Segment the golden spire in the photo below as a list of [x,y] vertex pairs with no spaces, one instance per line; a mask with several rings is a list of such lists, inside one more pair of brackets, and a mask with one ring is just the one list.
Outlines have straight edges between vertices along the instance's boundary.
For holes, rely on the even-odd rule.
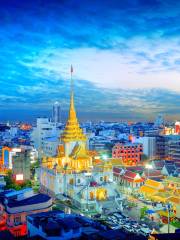
[[71,92],[70,105],[68,121],[67,120],[66,126],[63,133],[61,137],[62,141],[67,142],[82,141],[86,141],[86,136],[84,135],[82,130],[79,125],[76,115],[76,113],[74,105],[74,85],[72,76],[73,70],[72,64],[71,66]]

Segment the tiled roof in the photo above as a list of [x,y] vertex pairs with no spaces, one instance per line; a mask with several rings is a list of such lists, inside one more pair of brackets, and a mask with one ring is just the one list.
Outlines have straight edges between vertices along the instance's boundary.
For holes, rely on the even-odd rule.
[[131,171],[127,170],[126,171],[124,175],[125,178],[129,178],[134,179],[136,176],[138,174]]
[[159,191],[155,189],[148,186],[147,186],[143,185],[145,186],[141,186],[139,190],[140,192],[145,193],[152,194],[152,195],[158,192]]
[[148,179],[147,181],[146,179],[145,185],[153,188],[157,189],[162,187],[162,183],[157,181],[151,180],[153,179]]
[[168,201],[176,204],[180,204],[180,198],[176,197],[172,197],[174,196],[170,197],[169,196]]
[[168,173],[169,174],[173,174],[176,169],[174,165],[165,165],[166,169]]
[[128,170],[135,172],[143,172],[143,170],[144,168],[140,166],[131,166],[133,167],[128,167]]
[[158,177],[162,178],[163,176],[160,170],[154,170],[150,171],[146,170],[145,171],[144,173],[146,177],[151,177],[158,178]]
[[113,172],[116,173],[120,173],[121,172],[121,168],[113,167]]
[[164,165],[165,164],[163,160],[159,161],[155,161],[153,162],[156,167],[158,168],[162,168]]
[[139,182],[143,182],[144,180],[144,179],[140,177],[138,173],[135,173],[131,171],[127,170],[126,171],[125,173],[122,177],[122,179],[127,180],[129,182],[134,182],[138,183]]
[[37,213],[29,215],[29,217],[34,218],[39,217],[37,218],[49,217],[53,217],[57,215],[59,215],[65,212],[61,211],[62,210],[51,210],[53,211],[43,212]]

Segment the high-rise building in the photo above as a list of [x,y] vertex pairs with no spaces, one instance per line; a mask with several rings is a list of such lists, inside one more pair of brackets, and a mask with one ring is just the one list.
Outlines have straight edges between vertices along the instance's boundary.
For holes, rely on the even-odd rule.
[[52,113],[52,121],[56,123],[60,123],[61,119],[60,112],[60,105],[58,101],[56,101],[53,106]]
[[143,136],[145,137],[141,137],[137,139],[136,138],[136,142],[142,143],[143,145],[143,152],[147,157],[151,159],[155,159],[156,157],[156,137],[150,136]]
[[163,115],[159,114],[155,120],[154,125],[157,127],[162,127],[164,124],[164,120]]

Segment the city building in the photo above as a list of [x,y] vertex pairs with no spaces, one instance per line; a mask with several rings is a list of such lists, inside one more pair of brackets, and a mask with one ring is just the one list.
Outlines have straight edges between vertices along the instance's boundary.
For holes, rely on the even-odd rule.
[[111,239],[116,240],[146,240],[147,238],[141,235],[137,236],[132,233],[127,233],[119,229],[115,230],[109,229],[104,225],[94,220],[81,215],[73,214],[66,214],[61,211],[49,211],[49,212],[33,214],[27,217],[28,235],[28,239],[43,239],[50,240],[54,239],[63,240],[75,239],[92,240],[107,240]]
[[29,237],[38,236],[48,240],[49,239],[55,239],[62,240],[67,239],[65,240],[72,239],[76,239],[80,237],[82,233],[82,227],[80,223],[76,220],[75,216],[66,214],[64,212],[58,211],[49,211],[51,212],[33,214],[27,217],[27,223],[29,235]]
[[42,145],[42,149],[43,155],[48,156],[56,156],[57,154],[58,145],[60,144],[59,140],[60,139],[56,136],[52,137],[47,137],[43,139]]
[[52,115],[52,121],[55,123],[60,123],[61,121],[61,112],[60,105],[58,101],[57,101],[53,104]]
[[40,157],[42,157],[45,153],[47,149],[46,148],[49,143],[48,144],[48,139],[51,138],[57,139],[55,141],[55,142],[59,143],[59,135],[61,131],[59,127],[58,127],[56,123],[52,122],[47,118],[38,118],[37,120],[36,127],[34,127],[31,136],[31,140],[33,145],[38,151]]
[[12,162],[13,156],[17,155],[16,154],[16,153],[21,152],[21,148],[12,148],[5,146],[3,146],[2,149],[2,164],[3,164],[5,168],[10,169],[12,169],[13,165],[12,167]]
[[128,143],[122,144],[124,143],[119,143],[115,145],[112,150],[112,158],[117,158],[121,159],[124,165],[134,166],[140,163],[142,154],[143,154],[143,145],[139,143]]
[[80,127],[76,115],[74,104],[74,94],[72,90],[71,93],[69,116],[64,131],[61,137],[62,144],[59,145],[57,157],[44,157],[39,172],[40,176],[39,177],[42,191],[44,191],[53,196],[60,197],[64,194],[70,197],[74,205],[83,210],[99,211],[102,209],[101,200],[112,201],[116,195],[115,189],[114,191],[112,164],[108,161],[104,161],[98,158],[98,164],[94,156],[94,153],[88,150],[87,145],[87,138]]
[[47,195],[40,193],[34,193],[32,189],[31,188],[27,188],[22,190],[16,191],[15,190],[7,191],[0,193],[0,204],[1,220],[0,224],[1,228],[0,231],[3,230],[7,230],[11,232],[14,236],[15,237],[21,237],[27,235],[27,216],[30,214],[41,212],[45,212],[51,210],[52,204],[52,198]]
[[157,159],[166,160],[164,159],[169,159],[169,135],[160,135],[156,137],[156,153]]
[[16,152],[16,153],[12,158],[12,172],[15,179],[18,183],[18,181],[21,182],[32,179],[31,178],[30,168],[31,166],[31,149],[19,148],[20,151]]
[[174,136],[173,135],[169,141],[169,159],[175,161],[179,161],[180,163],[180,135],[175,136],[177,135]]
[[175,134],[180,134],[180,122],[178,121],[176,122],[175,123]]
[[154,125],[156,127],[163,127],[165,122],[163,116],[164,115],[159,114],[155,120]]
[[156,158],[156,137],[148,136],[143,136],[145,137],[140,137],[136,139],[136,142],[141,143],[143,146],[143,153],[149,158],[147,159],[151,159],[151,160]]

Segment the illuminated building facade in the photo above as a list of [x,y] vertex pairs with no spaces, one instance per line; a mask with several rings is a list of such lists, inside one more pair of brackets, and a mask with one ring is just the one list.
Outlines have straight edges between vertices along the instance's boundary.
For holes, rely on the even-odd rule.
[[176,134],[180,134],[180,122],[176,122],[175,125],[175,132]]
[[[115,192],[113,188],[112,178],[113,180],[112,164],[109,162],[104,162],[101,160],[95,161],[97,160],[92,152],[87,149],[87,140],[86,136],[83,132],[79,125],[74,105],[74,94],[72,88],[71,93],[69,115],[64,131],[61,137],[62,144],[58,148],[58,153],[56,157],[44,157],[42,163],[39,173],[40,173],[40,179],[41,189],[45,191],[54,196],[60,196],[63,194],[67,195],[72,198],[73,204],[77,206],[83,210],[88,209],[94,210],[98,210],[100,206],[98,202],[102,200],[109,200],[115,197]],[[72,83],[72,77],[71,79],[71,85]]]
[[32,126],[30,124],[24,123],[25,124],[21,124],[20,129],[24,131],[28,131],[32,129]]
[[2,149],[2,159],[1,163],[4,167],[4,168],[8,169],[12,169],[13,167],[13,165],[12,160],[14,155],[15,157],[16,153],[21,152],[21,148],[12,148],[4,146]]
[[52,199],[48,195],[42,194],[34,194],[32,189],[31,188],[27,188],[19,191],[8,191],[4,193],[0,194],[0,227],[0,231],[4,230],[8,230],[9,231],[16,237],[21,237],[27,235],[27,216],[34,213],[50,211],[52,206]]
[[129,166],[127,165],[133,166],[137,165],[140,161],[141,160],[141,156],[143,153],[143,145],[138,143],[128,143],[122,144],[124,143],[119,143],[115,145],[112,150],[112,157],[118,159],[118,158],[122,160],[123,164]]

